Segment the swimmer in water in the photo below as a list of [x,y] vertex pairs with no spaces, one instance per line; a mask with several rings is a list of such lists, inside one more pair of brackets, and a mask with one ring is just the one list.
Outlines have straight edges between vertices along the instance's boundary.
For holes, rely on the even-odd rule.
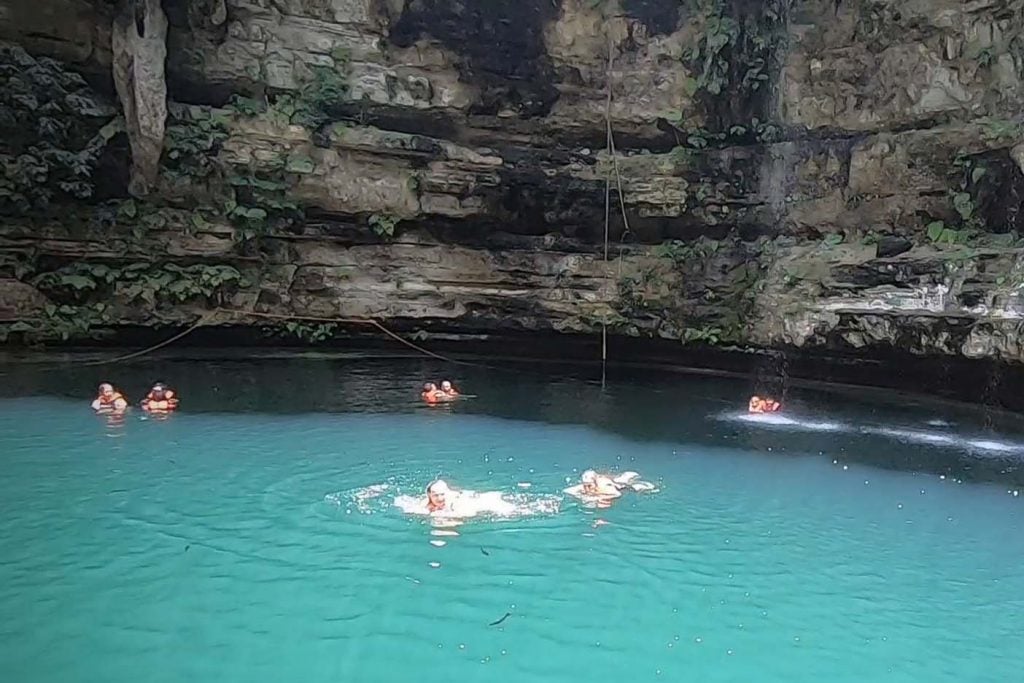
[[116,390],[110,383],[102,383],[98,389],[98,395],[91,405],[92,409],[97,412],[122,412],[127,409],[128,403],[121,393]]
[[638,492],[649,492],[656,491],[657,487],[652,483],[640,480],[638,473],[630,471],[613,476],[599,473],[594,470],[587,470],[582,473],[580,483],[564,489],[565,493],[601,507],[609,507],[611,503],[622,495],[622,491],[627,489]]
[[452,490],[444,480],[438,479],[427,486],[426,491],[427,497],[426,508],[429,513],[432,513],[451,510],[452,504],[456,496],[456,492]]
[[437,403],[444,396],[434,383],[428,382],[423,385],[421,393],[421,398],[429,404]]
[[483,515],[500,518],[538,514],[550,510],[552,505],[557,510],[558,497],[552,496],[553,500],[529,500],[522,498],[522,494],[514,495],[497,490],[479,491],[451,488],[445,480],[437,479],[429,484],[425,489],[426,497],[418,496],[400,495],[395,497],[395,506],[410,514],[430,516],[433,525],[455,526],[466,520]]
[[781,407],[780,403],[772,399],[756,396],[752,396],[748,404],[748,412],[760,414],[763,413],[772,413],[780,411]]
[[162,383],[157,382],[140,404],[144,411],[156,413],[168,413],[175,410],[178,406],[178,399],[174,391],[170,390]]
[[453,399],[458,397],[459,393],[454,387],[450,381],[446,380],[441,382],[440,391],[448,398]]
[[593,470],[587,470],[582,473],[580,486],[582,494],[591,497],[616,498],[621,495],[620,485],[615,482],[611,477],[605,474],[600,474]]

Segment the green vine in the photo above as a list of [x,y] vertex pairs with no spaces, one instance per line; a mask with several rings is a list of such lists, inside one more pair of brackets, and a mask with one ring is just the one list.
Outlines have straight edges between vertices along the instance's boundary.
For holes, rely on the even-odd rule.
[[697,77],[688,81],[685,87],[691,96],[701,89],[717,97],[729,85],[730,75],[729,52],[735,45],[740,36],[740,26],[735,20],[725,14],[725,3],[721,0],[712,0],[703,4],[707,14],[701,36],[689,52],[688,59],[695,68]]
[[267,100],[258,100],[238,95],[232,97],[228,106],[237,113],[250,117],[263,116],[279,124],[298,124],[314,130],[335,119],[339,105],[348,101],[349,87],[346,76],[348,65],[347,50],[336,48],[332,53],[335,57],[336,66],[311,66],[312,76],[297,93],[280,93]]
[[171,263],[161,265],[146,263],[137,263],[122,267],[103,264],[87,264],[77,263],[37,276],[31,283],[53,300],[70,304],[81,304],[96,295],[101,295],[103,299],[116,298],[128,304],[143,303],[153,306],[159,303],[182,303],[202,297],[211,303],[220,304],[227,293],[236,287],[244,284],[244,279],[239,271],[232,266],[199,264],[186,267]]
[[170,178],[183,178],[191,180],[203,180],[215,173],[218,168],[216,158],[222,143],[228,136],[225,115],[213,113],[209,108],[192,107],[188,109],[167,128],[163,158],[164,173]]
[[239,238],[245,240],[266,234],[273,229],[283,229],[293,224],[301,215],[301,210],[296,203],[288,198],[287,190],[291,187],[286,179],[283,168],[270,169],[244,174],[233,174],[226,179],[232,190],[231,195],[225,200],[224,209],[226,214],[240,231]]
[[988,172],[988,168],[962,153],[953,160],[954,187],[947,192],[951,205],[959,220],[959,225],[949,226],[942,220],[934,220],[925,225],[925,234],[928,240],[934,244],[965,245],[972,242],[986,232],[987,228],[984,220],[978,211],[974,195],[975,188]]
[[83,339],[99,339],[109,335],[108,331],[100,329],[105,325],[109,325],[111,318],[109,306],[103,303],[96,303],[88,305],[77,306],[71,305],[47,305],[39,318],[0,325],[0,343],[5,343],[11,340],[12,335],[18,335],[23,344],[37,344],[49,341],[63,341]]

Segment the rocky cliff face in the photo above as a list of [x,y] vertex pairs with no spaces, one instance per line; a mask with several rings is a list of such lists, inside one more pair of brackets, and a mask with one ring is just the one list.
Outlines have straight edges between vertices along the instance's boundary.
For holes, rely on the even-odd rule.
[[1024,0],[492,0],[123,0],[0,0],[0,162],[0,212],[0,313],[8,340],[83,339],[137,325],[179,327],[216,308],[211,325],[252,325],[317,341],[341,333],[345,326],[282,324],[256,314],[380,320],[417,335],[494,335],[546,331],[671,339],[686,344],[815,349],[864,356],[899,349],[926,356],[1023,361],[1024,265],[1019,232],[1024,231]]

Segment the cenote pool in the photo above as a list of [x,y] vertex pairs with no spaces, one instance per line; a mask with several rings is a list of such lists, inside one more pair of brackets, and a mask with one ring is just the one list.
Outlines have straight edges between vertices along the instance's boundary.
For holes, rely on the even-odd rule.
[[[7,366],[0,369],[0,669],[8,681],[240,681],[395,681],[447,678],[472,681],[1019,681],[1024,661],[1024,494],[1024,433],[1015,421],[909,397],[793,388],[784,419],[749,422],[740,411],[753,388],[748,380],[661,374],[613,373],[606,389],[569,372],[546,376],[481,368],[447,368],[418,360],[266,358],[258,361],[164,359],[110,369]],[[551,502],[513,520],[470,520],[451,536],[394,508],[395,495],[418,492],[437,474],[467,489],[508,491],[523,500]],[[183,410],[166,421],[144,420],[137,410],[121,424],[109,424],[87,410],[96,384],[110,375],[135,402],[153,379],[166,379],[183,395]],[[626,495],[608,510],[590,510],[559,494],[585,468],[638,471],[661,491]],[[418,404],[418,384],[447,372],[473,398],[439,409]]]

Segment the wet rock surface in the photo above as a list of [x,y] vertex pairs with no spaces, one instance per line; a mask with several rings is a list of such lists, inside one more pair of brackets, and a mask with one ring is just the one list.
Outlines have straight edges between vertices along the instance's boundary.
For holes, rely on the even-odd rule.
[[[46,88],[45,68],[79,80],[99,107],[86,140],[60,138],[60,149],[96,150],[83,172],[92,179],[90,193],[69,195],[51,173],[25,171],[18,156],[48,141],[30,122],[31,101],[6,96],[0,109],[7,190],[52,184],[58,194],[31,210],[8,201],[0,234],[0,266],[10,341],[86,338],[136,325],[182,326],[217,308],[216,325],[267,327],[254,313],[382,320],[427,339],[432,335],[594,334],[606,326],[613,338],[673,340],[681,345],[797,349],[867,359],[897,350],[919,356],[1021,362],[1024,165],[1024,2],[876,2],[704,0],[466,2],[462,0],[182,0],[120,4],[79,2],[48,30],[40,30],[56,3],[0,0],[5,48],[0,77],[30,93]],[[126,133],[114,126],[92,147],[87,144],[121,110]],[[166,41],[145,22],[166,14]],[[144,31],[123,19],[141,8]],[[609,122],[617,153],[605,149]],[[116,89],[95,74],[112,73]]]

